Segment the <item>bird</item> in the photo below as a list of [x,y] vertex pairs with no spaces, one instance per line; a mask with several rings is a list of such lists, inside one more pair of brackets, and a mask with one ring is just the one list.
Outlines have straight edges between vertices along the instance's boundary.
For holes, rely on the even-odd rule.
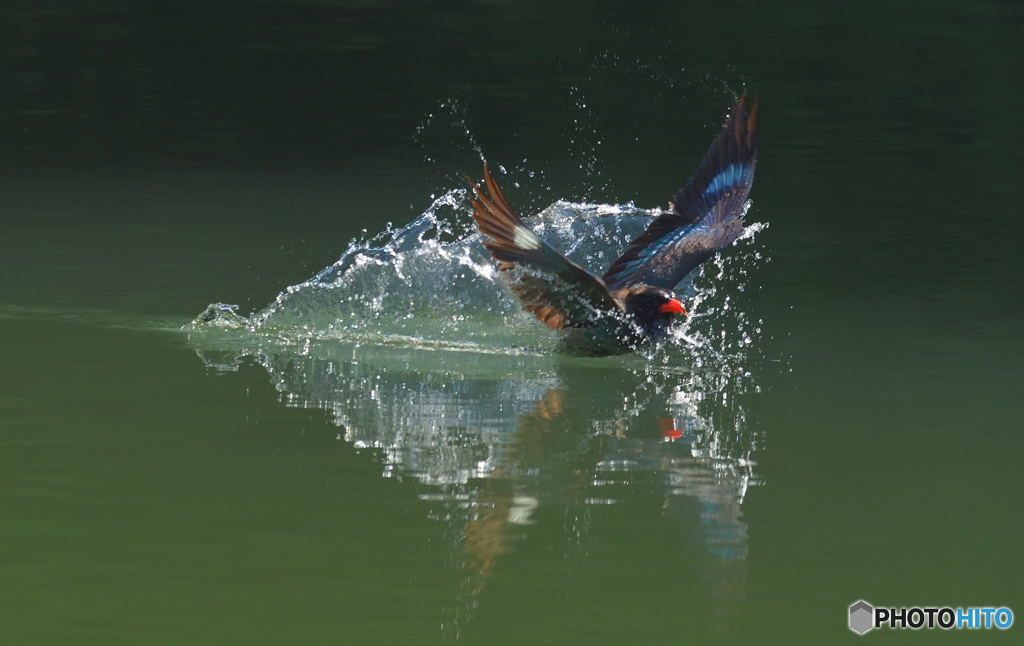
[[759,98],[749,100],[745,93],[734,101],[722,129],[687,182],[675,194],[667,210],[656,217],[600,278],[568,259],[526,226],[509,203],[484,160],[482,184],[469,179],[471,211],[485,246],[525,310],[551,329],[562,331],[557,351],[570,355],[603,356],[630,353],[670,335],[674,322],[690,314],[672,291],[688,274],[740,236],[757,162]]

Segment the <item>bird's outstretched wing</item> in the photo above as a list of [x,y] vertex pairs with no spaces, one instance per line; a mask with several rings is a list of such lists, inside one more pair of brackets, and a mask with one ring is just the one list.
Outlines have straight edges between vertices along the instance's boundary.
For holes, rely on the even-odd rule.
[[671,211],[656,218],[649,226],[610,267],[603,278],[611,290],[642,284],[671,289],[692,270],[719,250],[734,242],[743,230],[742,218],[753,180],[757,157],[757,135],[758,99],[749,106],[745,94],[735,102],[721,133],[715,139],[695,172],[673,199]]
[[483,169],[485,188],[470,182],[476,199],[469,199],[474,211],[473,217],[485,238],[484,245],[498,262],[501,270],[509,272],[511,288],[523,303],[525,310],[532,313],[550,328],[584,327],[595,318],[595,311],[613,311],[619,309],[602,280],[570,261],[542,240],[525,225],[512,209],[485,163]]

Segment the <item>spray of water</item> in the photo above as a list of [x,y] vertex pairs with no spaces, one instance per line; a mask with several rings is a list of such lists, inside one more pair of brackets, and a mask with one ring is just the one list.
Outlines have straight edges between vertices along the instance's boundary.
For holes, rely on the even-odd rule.
[[[406,226],[352,241],[337,261],[301,283],[285,288],[266,308],[244,317],[233,307],[214,303],[190,324],[191,331],[217,329],[276,338],[285,342],[311,338],[471,350],[487,353],[552,352],[557,336],[524,312],[503,283],[478,234],[470,230],[471,219],[464,189],[453,189],[440,197],[420,216]],[[715,368],[732,361],[741,363],[761,332],[760,322],[754,322],[734,304],[735,292],[744,290],[752,269],[765,260],[760,252],[727,251],[706,263],[695,280],[679,286],[692,314],[667,348],[652,349],[647,357],[666,367]],[[608,205],[558,201],[526,221],[544,239],[575,261],[599,274],[659,211],[639,208],[632,204]],[[749,226],[737,246],[749,247],[762,223]]]

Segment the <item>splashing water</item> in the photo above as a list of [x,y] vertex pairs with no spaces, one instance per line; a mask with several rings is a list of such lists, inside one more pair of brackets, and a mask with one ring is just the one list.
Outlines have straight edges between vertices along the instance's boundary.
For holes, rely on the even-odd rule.
[[[504,285],[478,234],[470,231],[472,221],[464,189],[454,189],[439,197],[419,218],[399,229],[388,228],[376,236],[351,242],[338,261],[302,283],[285,288],[266,308],[245,318],[232,307],[214,303],[190,324],[191,330],[234,329],[291,342],[308,338],[468,350],[487,353],[546,353],[554,350],[558,336],[526,313]],[[676,291],[689,301],[690,318],[679,328],[667,351],[648,351],[647,359],[661,358],[660,364],[719,369],[726,363],[741,363],[762,328],[735,306],[733,291],[743,291],[751,266],[764,259],[759,255],[724,252],[705,264],[695,279],[684,282]],[[660,211],[626,205],[604,205],[558,201],[526,221],[541,237],[575,261],[598,275]],[[764,224],[749,225],[737,245],[750,241]]]

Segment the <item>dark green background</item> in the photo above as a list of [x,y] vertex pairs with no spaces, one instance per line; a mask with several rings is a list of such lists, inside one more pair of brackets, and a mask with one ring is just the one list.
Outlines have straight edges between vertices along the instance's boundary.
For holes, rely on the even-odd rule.
[[[0,638],[10,644],[435,643],[455,638],[439,624],[458,602],[444,524],[429,517],[414,479],[381,479],[379,458],[340,441],[324,412],[283,407],[262,368],[249,364],[230,375],[208,375],[177,328],[210,301],[227,300],[252,310],[336,259],[353,235],[409,221],[479,164],[474,142],[523,182],[515,198],[525,211],[561,198],[652,206],[666,201],[711,139],[734,92],[746,86],[762,97],[762,139],[752,218],[772,225],[759,239],[771,255],[741,306],[769,328],[760,350],[784,361],[751,366],[765,393],[749,401],[748,420],[765,438],[755,457],[763,484],[750,489],[742,508],[749,536],[742,587],[724,617],[715,604],[713,573],[695,574],[692,551],[642,490],[628,504],[592,510],[588,544],[566,558],[560,515],[579,507],[566,499],[539,510],[458,629],[465,643],[834,643],[855,638],[845,627],[846,605],[861,597],[880,604],[1008,605],[1021,612],[1020,520],[1022,223],[1019,184],[1024,163],[1024,8],[1016,2],[592,2],[324,2],[5,2],[0,9],[0,562]],[[869,634],[873,642],[987,642],[1007,634]],[[586,422],[588,387],[573,389],[572,420]],[[522,168],[543,170],[543,180],[528,181]]]

